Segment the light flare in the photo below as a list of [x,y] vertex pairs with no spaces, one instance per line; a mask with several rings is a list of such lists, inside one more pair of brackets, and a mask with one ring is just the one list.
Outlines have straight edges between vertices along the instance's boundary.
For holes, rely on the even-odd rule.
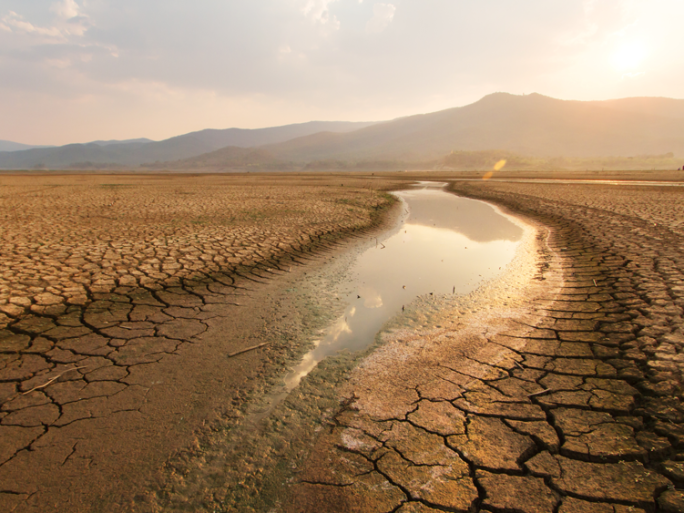
[[493,171],[499,171],[506,165],[507,161],[506,159],[502,159],[495,164],[493,168]]
[[483,180],[488,180],[492,178],[494,174],[494,172],[497,172],[501,170],[506,165],[507,161],[506,159],[501,159],[494,165],[492,171],[487,172],[483,176]]

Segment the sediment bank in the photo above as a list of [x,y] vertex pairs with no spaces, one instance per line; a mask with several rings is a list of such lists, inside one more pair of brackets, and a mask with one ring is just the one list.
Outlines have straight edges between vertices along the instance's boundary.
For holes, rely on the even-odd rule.
[[[0,198],[3,210],[0,297],[0,510],[9,512],[90,511],[148,511],[165,462],[175,454],[186,453],[198,444],[198,435],[238,409],[302,352],[301,323],[286,317],[293,312],[280,278],[299,279],[325,255],[339,249],[341,241],[362,237],[380,223],[391,201],[364,181],[334,177],[164,176],[2,176]],[[232,358],[228,355],[256,345],[257,349]]]
[[341,389],[341,405],[322,432],[281,508],[287,511],[467,511],[574,512],[684,511],[684,413],[681,388],[684,359],[684,240],[682,233],[684,194],[679,190],[583,185],[482,184],[455,183],[451,190],[467,196],[492,201],[538,225],[540,235],[536,273],[521,289],[509,288],[505,303],[474,312],[441,309],[443,317],[434,316],[423,328],[398,331],[352,373],[350,383]]

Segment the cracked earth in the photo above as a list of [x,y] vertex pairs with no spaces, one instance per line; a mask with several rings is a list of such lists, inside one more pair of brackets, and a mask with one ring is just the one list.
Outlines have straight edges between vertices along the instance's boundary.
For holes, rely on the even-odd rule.
[[254,339],[273,322],[267,283],[310,259],[311,254],[336,246],[336,240],[359,233],[376,223],[389,198],[368,187],[368,181],[330,177],[268,178],[205,176],[3,176],[0,180],[0,432],[0,511],[119,511],[131,508],[128,493],[172,452],[184,446],[199,422],[203,425],[212,406],[206,404],[214,394],[231,407],[244,400],[244,383],[262,379],[301,349],[275,344],[231,366],[224,363],[226,355],[265,341]]
[[684,190],[676,188],[480,183],[452,185],[457,193],[494,202],[538,225],[539,240],[536,275],[519,289],[508,288],[506,299],[481,311],[442,310],[442,317],[431,326],[399,330],[389,336],[387,343],[361,362],[341,389],[342,403],[293,478],[283,510],[294,512],[332,511],[377,512],[481,511],[529,513],[571,513],[684,512],[684,409],[682,405],[682,370],[684,366],[684,229]]
[[[684,511],[684,414],[681,383],[684,360],[683,191],[672,188],[652,188],[484,183],[454,185],[457,193],[492,201],[536,224],[540,233],[538,262],[530,281],[498,291],[487,309],[451,309],[436,298],[433,322],[399,330],[354,370],[341,390],[341,407],[332,412],[281,497],[281,509],[288,511],[455,511],[608,513]],[[187,450],[189,441],[219,405],[235,410],[248,399],[250,386],[282,370],[298,353],[291,343],[269,338],[266,331],[283,323],[284,315],[270,301],[278,292],[268,284],[331,247],[342,236],[361,232],[377,221],[372,215],[387,202],[360,178],[269,177],[269,186],[254,177],[1,177],[2,245],[0,271],[0,511],[158,511],[143,491],[153,485],[148,479],[170,456]],[[226,355],[266,342],[270,345],[226,362]],[[236,511],[232,504],[223,500],[209,504],[216,511]]]

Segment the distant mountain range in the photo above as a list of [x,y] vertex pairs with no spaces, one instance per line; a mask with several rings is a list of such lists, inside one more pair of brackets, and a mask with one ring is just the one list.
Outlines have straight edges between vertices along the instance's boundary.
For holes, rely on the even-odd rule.
[[105,140],[107,141],[101,140],[93,141],[90,143],[85,144],[95,144],[101,146],[107,146],[123,144],[138,143],[150,143],[155,141],[145,138],[136,138],[138,139],[118,140]]
[[0,140],[0,152],[11,152],[25,150],[34,148],[49,147],[47,146],[41,146],[24,144],[11,141],[4,140]]
[[[0,140],[0,152],[12,152],[40,148],[55,148],[55,146],[47,145],[31,145],[4,140]],[[95,144],[99,146],[105,146],[132,143],[142,143],[153,142],[152,140],[144,138],[138,138],[140,139],[118,140],[110,140],[106,141],[100,140],[85,144]]]
[[498,93],[487,96],[468,106],[394,120],[345,134],[317,134],[274,145],[263,147],[280,159],[301,162],[326,159],[348,160],[375,159],[429,160],[441,157],[455,150],[473,151],[504,150],[525,155],[579,157],[614,156],[673,153],[684,158],[684,100],[648,99],[632,99],[604,102],[563,101],[536,94],[521,96]]
[[157,142],[135,141],[104,145],[95,143],[0,153],[0,168],[136,166],[142,165],[152,168],[230,170],[342,168],[364,167],[365,163],[411,163],[425,165],[443,165],[454,152],[487,152],[492,150],[547,159],[588,159],[653,155],[684,158],[684,100],[661,98],[634,98],[588,102],[559,100],[537,94],[517,96],[505,93],[495,93],[467,106],[377,123],[336,123],[316,122],[255,130],[204,130]]
[[243,129],[233,128],[222,130],[208,129],[190,133],[161,141],[151,141],[147,139],[136,139],[124,141],[99,141],[83,144],[71,144],[63,146],[25,149],[21,151],[0,151],[0,169],[45,169],[127,167],[188,158],[214,151],[227,146],[250,147],[277,143],[323,131],[334,132],[346,132],[370,126],[370,122],[314,122],[259,129]]

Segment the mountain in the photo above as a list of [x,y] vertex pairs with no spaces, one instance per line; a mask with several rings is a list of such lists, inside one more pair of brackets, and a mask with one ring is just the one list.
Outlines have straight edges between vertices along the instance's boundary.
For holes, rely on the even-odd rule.
[[296,168],[292,164],[278,159],[269,152],[259,148],[245,148],[233,146],[229,146],[219,150],[198,156],[171,162],[165,162],[147,165],[151,168],[170,168],[176,170],[197,169],[221,171],[229,170],[233,171],[260,170],[287,170]]
[[209,129],[191,133],[181,137],[187,137],[191,136],[199,138],[209,143],[217,149],[228,146],[245,147],[255,147],[270,144],[274,144],[324,131],[336,133],[344,133],[349,132],[373,125],[373,122],[329,122],[313,121],[308,123],[295,124],[277,127],[256,129],[245,129],[233,128],[221,130]]
[[150,141],[146,138],[126,141],[99,141],[83,144],[73,144],[52,148],[36,148],[19,151],[0,151],[0,169],[72,168],[137,166],[143,164],[149,164],[159,161],[173,161],[192,157],[217,150],[226,146],[249,147],[276,143],[326,130],[332,132],[346,132],[369,126],[373,123],[333,122],[314,122],[259,129],[241,129],[233,128],[222,130],[209,129],[186,134],[161,141]]
[[[415,166],[431,165],[460,166],[473,157],[461,154],[456,161],[443,163],[445,156],[457,152],[483,152],[495,150],[520,156],[539,158],[546,162],[556,159],[590,159],[656,156],[669,166],[669,159],[684,158],[684,100],[661,98],[632,98],[592,102],[559,100],[538,94],[522,95],[493,93],[470,105],[378,123],[315,122],[254,130],[235,129],[198,131],[161,141],[103,142],[0,153],[0,168],[10,169],[43,167],[56,168],[74,168],[133,166],[144,165],[151,168],[262,169],[363,169],[371,167],[398,169],[405,163]],[[572,160],[573,167],[582,163]]]
[[684,123],[680,115],[684,110],[684,100],[653,99],[630,99],[602,102],[563,101],[536,94],[518,96],[505,93],[495,93],[467,106],[385,122],[345,134],[319,133],[263,148],[282,160],[304,163],[315,160],[353,160],[398,159],[411,161],[440,158],[454,150],[474,151],[503,150],[523,155],[554,157],[632,156],[673,152],[676,156],[684,157]]
[[0,152],[6,152],[19,151],[34,148],[38,148],[45,147],[47,146],[30,145],[14,142],[12,141],[0,140]]
[[684,101],[675,99],[659,97],[636,97],[631,98],[608,100],[600,102],[586,102],[602,105],[609,108],[626,112],[637,113],[681,119],[684,119]]
[[130,143],[103,147],[95,143],[74,144],[51,148],[36,148],[27,150],[10,152],[0,152],[0,169],[42,169],[47,168],[60,169],[86,167],[98,167],[98,165],[104,165],[108,167],[119,167],[137,164],[135,154],[145,143]]
[[94,141],[86,144],[96,144],[100,146],[108,146],[121,144],[136,143],[144,143],[155,142],[151,140],[146,138],[136,138],[138,139],[118,140],[100,140]]

